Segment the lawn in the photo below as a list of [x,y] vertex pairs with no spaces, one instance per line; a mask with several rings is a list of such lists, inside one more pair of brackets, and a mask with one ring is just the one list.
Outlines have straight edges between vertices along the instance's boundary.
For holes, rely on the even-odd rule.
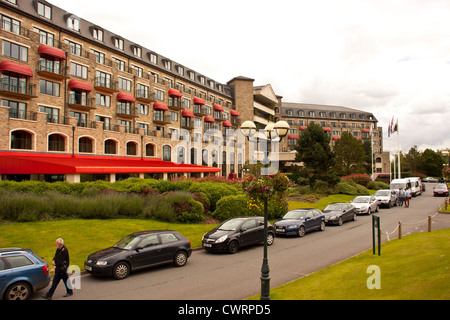
[[315,208],[321,210],[323,210],[328,204],[336,202],[349,202],[355,198],[357,196],[353,195],[338,194],[334,195],[331,195],[327,197],[322,198],[315,203],[301,202],[293,201],[289,201],[289,210],[297,209],[302,208]]
[[[446,300],[450,299],[450,229],[430,232],[409,235],[399,240],[393,240],[382,245],[381,256],[373,255],[371,249],[359,255],[332,266],[328,267],[317,272],[271,290],[271,300],[369,300],[373,299],[382,300],[436,300],[441,299]],[[377,265],[380,269],[380,289],[368,289],[367,280],[373,273],[367,273],[368,266]],[[251,299],[259,299],[258,295]]]
[[16,247],[32,249],[34,251],[48,262],[51,263],[56,249],[54,244],[56,239],[60,237],[64,239],[69,251],[72,265],[78,265],[83,271],[84,267],[84,261],[89,254],[101,249],[114,245],[119,240],[128,234],[137,231],[167,229],[176,230],[182,234],[191,241],[192,247],[200,247],[202,235],[213,228],[216,225],[196,224],[173,224],[148,220],[128,219],[104,220],[87,220],[79,219],[77,220],[65,220],[44,222],[22,223],[6,224],[0,225],[0,248],[11,247]]

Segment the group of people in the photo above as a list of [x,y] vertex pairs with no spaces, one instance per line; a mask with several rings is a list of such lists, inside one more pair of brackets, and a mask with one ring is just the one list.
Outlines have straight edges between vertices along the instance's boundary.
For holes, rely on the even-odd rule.
[[403,206],[403,202],[408,209],[409,206],[409,201],[411,197],[411,193],[410,189],[407,189],[403,190],[403,188],[400,188],[399,191],[399,197],[398,202],[399,206]]

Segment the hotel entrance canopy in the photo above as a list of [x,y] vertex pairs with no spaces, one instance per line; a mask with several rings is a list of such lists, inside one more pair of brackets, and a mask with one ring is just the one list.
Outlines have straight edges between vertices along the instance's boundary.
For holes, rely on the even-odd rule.
[[186,164],[180,164],[153,158],[139,158],[104,156],[98,156],[59,154],[53,154],[10,152],[0,152],[0,174],[91,174],[114,173],[202,173],[220,172],[220,168]]

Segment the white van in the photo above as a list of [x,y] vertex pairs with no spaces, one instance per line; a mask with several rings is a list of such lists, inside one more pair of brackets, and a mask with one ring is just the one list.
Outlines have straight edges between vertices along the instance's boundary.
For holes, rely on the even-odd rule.
[[390,188],[391,190],[395,190],[397,193],[398,194],[399,189],[402,188],[403,190],[410,189],[411,189],[411,183],[409,179],[409,178],[407,179],[393,179],[390,184]]
[[411,177],[409,178],[411,185],[411,190],[412,196],[422,195],[422,183],[420,178],[418,177]]

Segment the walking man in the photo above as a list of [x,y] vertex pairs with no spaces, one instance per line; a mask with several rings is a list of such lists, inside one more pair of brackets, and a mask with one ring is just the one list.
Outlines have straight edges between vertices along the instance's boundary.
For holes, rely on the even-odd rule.
[[400,187],[399,192],[399,197],[398,202],[399,200],[399,206],[402,207],[403,205],[403,203],[405,199],[405,192],[402,187],[401,189]]
[[409,208],[407,207],[409,207],[409,203],[410,197],[411,194],[409,189],[406,189],[405,194],[405,207]]
[[63,280],[66,290],[66,294],[63,296],[66,297],[73,295],[73,290],[70,283],[67,271],[69,266],[69,253],[68,249],[64,245],[64,239],[58,238],[55,243],[56,248],[57,248],[52,264],[54,266],[50,272],[55,272],[53,279],[52,285],[47,294],[42,297],[49,300],[50,300],[60,281]]

